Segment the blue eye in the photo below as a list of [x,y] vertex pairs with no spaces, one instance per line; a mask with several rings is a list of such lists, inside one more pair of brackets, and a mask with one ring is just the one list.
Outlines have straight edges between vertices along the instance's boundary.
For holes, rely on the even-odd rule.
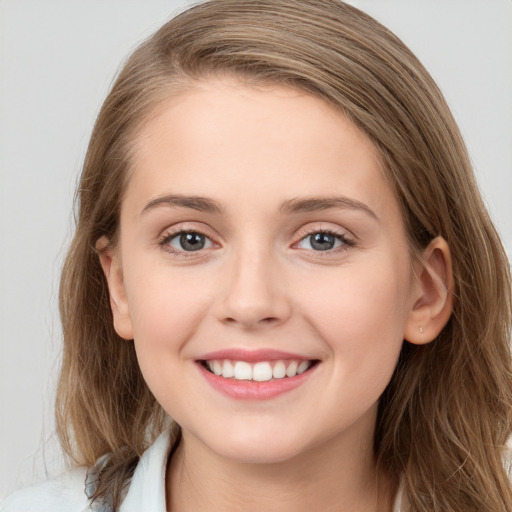
[[163,242],[163,244],[167,244],[177,251],[182,251],[191,252],[198,251],[205,248],[209,248],[212,244],[211,240],[201,233],[191,231],[189,232],[181,232],[166,238]]
[[305,249],[310,249],[316,251],[326,251],[335,249],[349,243],[343,236],[328,232],[316,232],[305,237],[299,242],[298,247]]

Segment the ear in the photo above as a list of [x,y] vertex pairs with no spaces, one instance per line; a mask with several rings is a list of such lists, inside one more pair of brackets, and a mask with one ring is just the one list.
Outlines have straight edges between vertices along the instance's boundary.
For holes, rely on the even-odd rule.
[[133,340],[133,328],[125,288],[121,264],[119,256],[110,246],[107,237],[101,237],[96,244],[96,248],[103,271],[108,285],[110,300],[110,304],[113,316],[114,327],[118,335],[127,340]]
[[442,237],[436,237],[423,252],[422,257],[415,264],[416,278],[412,300],[412,307],[407,320],[404,337],[408,341],[414,344],[425,344],[434,340],[439,334],[447,323],[453,311],[453,295],[454,283],[451,256],[448,244]]

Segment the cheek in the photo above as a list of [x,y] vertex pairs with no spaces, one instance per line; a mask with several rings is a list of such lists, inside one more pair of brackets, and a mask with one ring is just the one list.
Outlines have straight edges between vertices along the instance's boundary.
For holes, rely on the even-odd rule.
[[[311,298],[312,312],[316,310],[316,315],[310,317],[310,321],[325,344],[329,357],[327,363],[330,370],[328,382],[324,386],[325,391],[317,400],[318,409],[332,410],[331,425],[333,432],[337,432],[341,425],[347,425],[367,411],[375,410],[378,401],[393,375],[403,343],[404,319],[403,296],[395,282],[386,278],[372,279],[368,274],[362,275],[352,274],[343,280],[344,286],[333,287],[322,295],[319,291]],[[333,403],[338,405],[332,408]]]
[[190,286],[180,286],[180,279],[172,281],[174,287],[161,281],[155,284],[146,279],[140,293],[134,295],[135,299],[130,305],[134,329],[134,342],[138,363],[148,387],[167,413],[176,420],[200,414],[198,403],[189,392],[194,389],[194,383],[189,372],[183,372],[183,365],[190,342],[207,309],[206,300],[197,293],[197,288]]
[[162,337],[166,338],[167,342],[182,338],[181,334],[185,335],[187,330],[193,327],[194,322],[201,314],[212,296],[212,291],[208,289],[209,280],[195,272],[188,269],[176,270],[149,257],[143,264],[135,262],[128,274],[129,280],[125,281],[129,307],[134,327],[135,338],[157,340]]
[[360,382],[366,378],[387,381],[393,372],[403,341],[403,336],[408,313],[409,280],[392,265],[386,266],[386,272],[379,265],[338,269],[338,275],[326,280],[324,286],[315,286],[314,290],[308,294],[304,301],[304,309],[309,320],[325,343],[337,367],[337,371],[347,375],[359,376],[353,382]]
[[127,285],[127,293],[134,334],[134,341],[141,370],[149,384],[162,366],[172,370],[181,360],[196,329],[204,318],[210,306],[212,294],[207,285],[208,280],[187,277],[180,273],[174,273],[167,269],[158,269],[153,266],[153,270],[133,278]]

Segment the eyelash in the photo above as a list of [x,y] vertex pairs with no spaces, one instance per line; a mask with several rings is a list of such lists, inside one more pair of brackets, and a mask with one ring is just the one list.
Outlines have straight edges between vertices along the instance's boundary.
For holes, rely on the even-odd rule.
[[177,250],[169,244],[171,241],[185,234],[190,234],[201,235],[213,245],[216,245],[207,234],[200,230],[195,227],[190,229],[184,228],[180,228],[170,233],[166,233],[158,242],[158,246],[170,254],[177,257],[187,258],[196,256],[196,253],[202,252],[202,249],[195,251]]
[[[299,242],[294,243],[292,247],[295,247],[309,237],[317,234],[321,234],[331,236],[341,242],[341,246],[323,251],[321,250],[316,251],[311,249],[304,249],[311,252],[321,257],[324,257],[342,252],[355,245],[354,240],[350,239],[346,235],[331,229],[318,228],[316,229],[305,229],[297,234],[300,236]],[[218,245],[204,232],[194,227],[189,229],[183,228],[178,229],[170,233],[166,233],[158,242],[158,246],[174,256],[185,258],[194,257],[198,253],[204,252],[202,247],[196,251],[176,250],[170,244],[171,241],[185,234],[199,235],[205,238],[212,245]]]
[[326,257],[336,255],[347,250],[351,247],[355,246],[355,241],[345,234],[332,229],[319,227],[313,229],[309,228],[299,231],[300,240],[293,245],[296,246],[310,237],[317,234],[328,235],[341,242],[340,246],[336,248],[324,250],[325,251],[320,250],[314,251],[315,250],[305,249],[314,253],[315,256]]

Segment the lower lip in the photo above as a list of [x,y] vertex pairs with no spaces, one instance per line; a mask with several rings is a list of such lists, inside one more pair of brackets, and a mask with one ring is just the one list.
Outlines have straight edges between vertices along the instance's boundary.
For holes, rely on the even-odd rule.
[[318,365],[316,364],[305,372],[299,375],[261,382],[245,380],[240,380],[224,378],[208,371],[201,363],[197,363],[201,373],[208,383],[216,390],[229,397],[242,400],[269,400],[301,386],[314,372]]

